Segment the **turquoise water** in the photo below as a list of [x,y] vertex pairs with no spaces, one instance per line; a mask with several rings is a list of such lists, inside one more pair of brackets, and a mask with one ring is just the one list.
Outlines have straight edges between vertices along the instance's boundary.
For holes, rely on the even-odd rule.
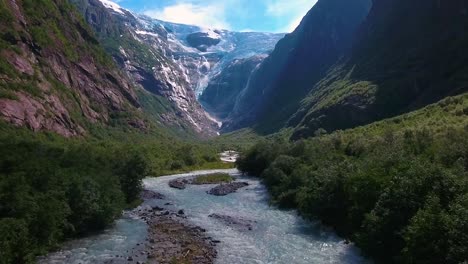
[[[366,263],[365,259],[361,257],[358,250],[351,245],[346,244],[331,231],[324,228],[318,224],[305,221],[297,216],[296,212],[279,210],[268,203],[268,194],[264,186],[256,179],[241,176],[236,170],[215,170],[230,173],[251,185],[227,196],[219,197],[205,194],[214,185],[196,186],[189,186],[184,190],[179,190],[168,187],[168,182],[174,178],[211,173],[216,171],[207,171],[155,178],[148,178],[144,180],[145,188],[164,194],[167,199],[150,201],[146,205],[156,205],[176,210],[183,209],[191,222],[206,229],[207,235],[221,241],[217,246],[218,253],[217,264],[288,263],[306,264],[313,263]],[[123,254],[145,239],[146,227],[143,221],[127,217],[118,221],[115,227],[100,235],[69,243],[61,252],[52,254],[40,263],[120,263],[119,260],[112,260],[113,256]],[[207,216],[214,213],[256,221],[253,230],[249,231],[227,226],[223,223]],[[169,202],[173,205],[169,206],[163,205]]]
[[65,244],[63,248],[59,252],[53,253],[38,261],[39,264],[60,264],[64,263],[71,264],[87,264],[110,263],[127,263],[125,258],[116,258],[116,256],[121,256],[132,250],[137,244],[142,242],[147,234],[147,227],[144,222],[128,214],[121,219],[117,220],[115,226],[101,234],[70,242]]
[[[355,247],[346,244],[332,232],[323,228],[319,225],[305,221],[298,217],[295,211],[283,211],[269,205],[267,192],[265,188],[258,180],[248,177],[243,177],[235,170],[226,170],[231,174],[235,175],[240,180],[249,182],[250,186],[242,189],[235,193],[222,197],[213,196],[205,193],[214,186],[189,186],[184,190],[171,189],[166,186],[169,181],[180,176],[172,176],[146,179],[144,183],[146,188],[162,193],[178,209],[183,209],[193,223],[207,229],[208,235],[223,242],[218,245],[218,264],[265,263],[363,263],[365,262]],[[211,213],[240,217],[257,222],[252,231],[240,230],[229,227],[215,219],[208,217]]]

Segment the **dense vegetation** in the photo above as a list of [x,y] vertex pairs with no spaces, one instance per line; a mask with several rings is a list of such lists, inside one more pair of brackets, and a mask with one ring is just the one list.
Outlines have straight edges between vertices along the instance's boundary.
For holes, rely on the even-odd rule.
[[325,224],[334,227],[340,234],[353,240],[365,253],[381,263],[461,263],[468,260],[468,94],[457,97],[447,98],[439,103],[406,115],[347,131],[340,131],[327,135],[323,129],[316,133],[316,137],[304,141],[288,142],[279,138],[259,143],[244,155],[237,164],[242,171],[261,177],[270,190],[275,203],[282,207],[296,207],[305,218],[321,220]]
[[88,138],[66,139],[51,133],[34,133],[26,129],[14,128],[0,121],[0,263],[28,263],[33,262],[37,254],[43,254],[56,247],[64,240],[100,230],[112,224],[115,218],[121,215],[122,210],[138,203],[142,177],[157,176],[173,172],[204,168],[218,168],[231,166],[220,162],[217,156],[218,148],[202,143],[193,143],[169,137],[156,136],[152,134],[146,135],[136,131],[125,131],[109,128],[96,128]]
[[141,186],[141,178],[146,175],[147,165],[143,157],[136,152],[109,143],[93,144],[76,141],[66,143],[60,139],[52,140],[47,137],[40,139],[2,136],[0,142],[0,246],[0,263],[21,263],[33,261],[35,254],[44,253],[49,249],[56,247],[64,239],[102,229],[112,223],[124,208],[138,199]]

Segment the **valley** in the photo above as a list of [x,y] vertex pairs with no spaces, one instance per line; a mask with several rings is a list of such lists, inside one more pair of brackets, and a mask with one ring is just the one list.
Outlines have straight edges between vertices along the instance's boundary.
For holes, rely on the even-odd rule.
[[[194,0],[173,1],[49,0],[0,0],[0,264],[59,263],[306,263],[459,264],[468,262],[468,3],[464,0],[323,0],[292,3],[281,0],[243,1],[237,7],[227,0],[202,4]],[[299,10],[301,21],[285,31],[286,17]],[[266,26],[268,33],[249,29]]]

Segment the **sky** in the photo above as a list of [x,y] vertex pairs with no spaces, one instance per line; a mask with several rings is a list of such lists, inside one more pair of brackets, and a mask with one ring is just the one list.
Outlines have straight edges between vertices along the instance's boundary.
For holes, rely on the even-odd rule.
[[117,3],[122,7],[138,13],[142,13],[154,18],[171,22],[196,25],[201,27],[208,28],[226,29],[236,31],[285,32],[291,32],[297,27],[304,16],[313,6],[318,0],[111,0]]

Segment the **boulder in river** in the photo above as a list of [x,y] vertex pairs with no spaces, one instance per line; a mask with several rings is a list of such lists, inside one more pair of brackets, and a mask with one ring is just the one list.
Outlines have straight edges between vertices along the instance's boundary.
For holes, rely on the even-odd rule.
[[207,193],[212,195],[219,196],[224,196],[235,192],[239,189],[245,187],[249,185],[247,182],[231,182],[233,183],[226,184],[222,184],[217,186],[213,188],[209,191]]
[[238,229],[245,230],[253,230],[254,225],[256,221],[244,219],[239,217],[235,217],[226,215],[214,214],[210,214],[209,217],[217,220],[222,222],[228,226]]
[[169,182],[169,186],[172,188],[180,189],[181,190],[185,189],[187,184],[189,184],[189,181],[186,179],[174,179],[176,180],[172,180]]
[[164,195],[161,194],[150,190],[143,190],[140,194],[140,198],[143,200],[159,199],[163,199],[165,198]]

